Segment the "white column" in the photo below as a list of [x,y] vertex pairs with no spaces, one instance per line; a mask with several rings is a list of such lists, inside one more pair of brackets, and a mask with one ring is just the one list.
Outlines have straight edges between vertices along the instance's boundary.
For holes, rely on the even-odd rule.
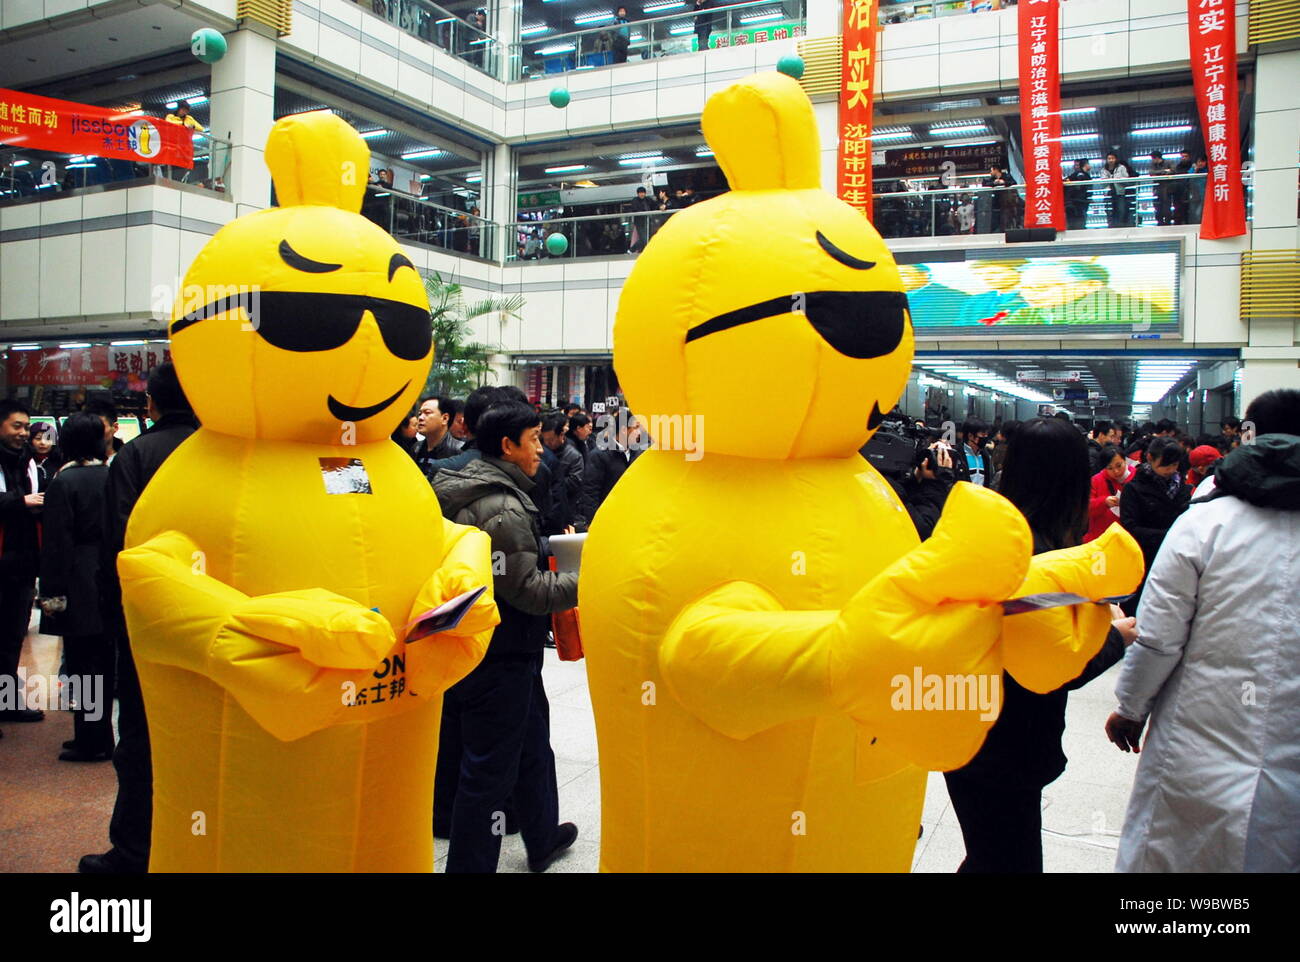
[[484,201],[484,215],[501,226],[498,230],[493,254],[499,261],[509,254],[509,245],[514,243],[513,232],[508,225],[515,219],[516,213],[515,171],[512,150],[509,144],[498,144],[491,154],[484,153],[482,189],[481,196]]
[[264,147],[274,120],[274,102],[276,43],[272,30],[257,23],[226,34],[228,50],[225,56],[212,66],[210,130],[213,136],[227,139],[232,145],[232,159],[227,187],[236,203],[236,214],[240,215],[270,206],[271,178],[264,160]]
[[512,73],[513,61],[511,60],[512,46],[519,41],[520,22],[522,6],[520,0],[498,0],[495,10],[495,17],[489,21],[490,30],[495,36],[498,42],[497,49],[500,62],[503,66],[501,79],[508,83],[515,79]]
[[[1300,77],[1300,50],[1261,52],[1257,54],[1255,84],[1253,203],[1252,207],[1251,246],[1253,250],[1294,250],[1300,247],[1300,231],[1297,220],[1297,182],[1296,159],[1300,144],[1300,108],[1295,97],[1296,78]],[[1242,350],[1241,407],[1243,411],[1253,398],[1266,391],[1279,387],[1300,388],[1300,347],[1296,340],[1296,317],[1251,319],[1249,323],[1249,346]]]

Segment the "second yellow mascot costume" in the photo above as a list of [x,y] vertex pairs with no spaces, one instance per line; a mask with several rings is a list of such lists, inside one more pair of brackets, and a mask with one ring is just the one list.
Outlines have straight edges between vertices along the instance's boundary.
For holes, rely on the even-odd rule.
[[[432,797],[442,693],[481,660],[497,618],[486,535],[443,519],[428,481],[388,435],[423,386],[432,358],[430,317],[422,281],[396,240],[358,214],[370,154],[360,135],[333,114],[306,114],[278,121],[265,150],[282,206],[241,217],[220,230],[194,259],[173,314],[172,349],[178,375],[203,426],[167,459],[137,502],[118,563],[132,647],[146,705],[155,768],[151,871],[432,871]],[[488,588],[455,631],[406,644],[398,629],[423,612],[478,585]]]
[[[872,225],[819,187],[817,134],[811,105],[795,80],[762,73],[709,98],[702,125],[731,186],[729,193],[673,214],[641,255],[622,292],[614,334],[614,362],[629,403],[657,441],[629,469],[594,518],[582,561],[582,622],[601,758],[602,869],[614,871],[908,871],[916,838],[928,769],[955,769],[973,757],[995,717],[974,695],[1001,680],[1007,625],[1022,619],[1016,655],[1036,685],[1064,683],[1100,647],[1110,617],[1105,606],[1087,605],[1004,618],[999,602],[1032,591],[1069,589],[1093,599],[1131,591],[1141,576],[1141,553],[1118,528],[1080,549],[1031,557],[1031,535],[1019,511],[991,490],[958,484],[932,537],[923,544],[889,485],[856,454],[904,388],[913,354],[911,324],[894,261]],[[901,688],[932,679],[967,703],[937,704]]]

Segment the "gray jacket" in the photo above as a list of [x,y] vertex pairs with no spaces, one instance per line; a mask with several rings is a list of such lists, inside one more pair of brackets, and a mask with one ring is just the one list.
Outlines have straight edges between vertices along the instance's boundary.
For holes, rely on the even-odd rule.
[[539,513],[529,494],[535,483],[514,464],[495,457],[474,459],[459,470],[441,469],[431,480],[445,517],[458,523],[475,526],[490,535],[495,595],[501,617],[489,647],[488,657],[536,653],[543,648],[548,630],[549,614],[573,608],[577,602],[577,573],[551,573],[541,565]]

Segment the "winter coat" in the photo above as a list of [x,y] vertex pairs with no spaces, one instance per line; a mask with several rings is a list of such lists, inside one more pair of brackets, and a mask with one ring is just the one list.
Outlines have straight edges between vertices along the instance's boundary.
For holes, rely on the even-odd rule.
[[462,452],[462,443],[455,438],[447,431],[440,442],[431,450],[427,449],[424,437],[417,437],[412,443],[409,450],[414,460],[428,478],[434,473],[430,468],[431,464],[454,458]]
[[26,506],[25,495],[40,492],[39,471],[33,461],[33,450],[25,445],[19,452],[0,444],[0,513],[0,577],[34,578],[39,564],[38,514]]
[[939,467],[934,478],[916,478],[910,474],[898,481],[889,479],[909,515],[922,541],[930,537],[942,513],[943,508],[954,481],[952,469]]
[[1135,474],[1131,468],[1120,482],[1113,481],[1104,470],[1100,470],[1092,476],[1089,506],[1089,529],[1083,541],[1092,541],[1103,533],[1111,524],[1120,520],[1118,506],[1114,508],[1106,504],[1107,498],[1120,493]]
[[1233,451],[1201,488],[1212,493],[1195,501],[1171,527],[1156,558],[1138,614],[1139,637],[1127,653],[1116,691],[1119,714],[1132,720],[1150,719],[1119,846],[1117,872],[1300,872],[1300,584],[1300,437],[1271,433]]
[[446,457],[426,460],[420,465],[426,476],[431,482],[438,472],[445,470],[461,470],[471,462],[480,458],[480,453],[473,439],[468,439],[462,443],[459,451]]
[[1177,518],[1186,510],[1191,492],[1187,485],[1181,483],[1172,497],[1168,494],[1168,481],[1156,475],[1149,465],[1142,464],[1123,488],[1120,504],[1122,524],[1137,540],[1142,549],[1146,566],[1149,572],[1167,531]]
[[566,438],[565,442],[555,454],[565,466],[565,483],[569,502],[575,509],[580,497],[583,479],[587,461],[585,446],[579,447],[582,443],[570,438]]
[[104,464],[72,464],[56,476],[48,488],[43,509],[43,533],[40,574],[40,592],[43,597],[66,598],[66,610],[49,613],[51,633],[67,636],[99,635],[104,630],[100,607],[99,571],[105,522],[104,499],[110,469]]
[[199,427],[193,414],[165,414],[151,427],[123,447],[110,463],[104,497],[105,516],[99,573],[101,605],[105,628],[117,638],[126,638],[126,632],[116,560],[123,547],[126,529],[131,512],[148,483],[170,454]]
[[494,591],[501,619],[493,634],[486,658],[497,659],[540,652],[545,644],[549,622],[547,615],[572,608],[577,604],[577,572],[559,573],[542,570],[539,512],[529,494],[535,483],[516,466],[502,459],[479,457],[458,470],[443,469],[434,476],[432,484],[446,518],[482,529],[491,539],[494,579]]

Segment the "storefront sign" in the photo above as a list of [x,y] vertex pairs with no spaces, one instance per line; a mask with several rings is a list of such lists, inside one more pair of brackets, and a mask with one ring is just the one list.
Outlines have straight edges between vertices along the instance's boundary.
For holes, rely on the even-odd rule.
[[45,348],[38,350],[8,351],[7,376],[9,386],[100,387],[122,390],[145,390],[149,372],[159,364],[170,360],[169,345],[160,342],[134,346],[111,347],[106,345],[98,345],[87,348]]
[[872,214],[872,120],[878,0],[844,0],[843,43],[839,113],[840,136],[837,158],[837,196],[870,219]]
[[1024,224],[1026,228],[1066,229],[1061,170],[1060,80],[1059,75],[1059,0],[1023,0],[1018,6],[1018,39],[1022,142],[1024,146],[1026,184]]
[[1234,6],[1225,0],[1187,0],[1191,62],[1200,126],[1205,136],[1208,164],[1200,236],[1205,239],[1216,239],[1246,234],[1244,192],[1241,174]]
[[709,45],[713,48],[721,48],[778,40],[803,37],[806,31],[802,23],[786,23],[766,24],[760,27],[711,34]]
[[1005,170],[1005,148],[1000,142],[962,147],[942,147],[889,149],[884,152],[884,163],[875,168],[874,175],[881,178],[941,176],[945,162],[953,162],[957,174],[987,173],[994,163]]
[[192,133],[188,127],[156,118],[142,116],[0,88],[0,143],[27,149],[119,159],[190,169],[194,167]]

